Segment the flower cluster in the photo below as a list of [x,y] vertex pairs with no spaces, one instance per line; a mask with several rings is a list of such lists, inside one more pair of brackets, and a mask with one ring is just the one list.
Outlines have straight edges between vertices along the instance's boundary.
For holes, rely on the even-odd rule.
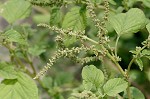
[[[55,26],[50,26],[46,24],[39,24],[38,26],[46,27],[47,28],[59,34],[59,35],[56,36],[56,42],[58,43],[59,49],[56,53],[49,61],[45,67],[40,71],[34,79],[36,79],[40,77],[40,76],[45,74],[48,70],[59,58],[64,57],[70,58],[74,60],[79,63],[83,64],[86,63],[93,61],[101,60],[103,56],[105,56],[108,52],[108,50],[104,47],[101,48],[103,49],[96,48],[94,45],[89,47],[86,46],[81,43],[82,45],[79,47],[66,48],[63,41],[63,38],[66,34],[67,36],[76,37],[74,38],[81,40],[79,41],[83,41],[87,40],[92,42],[96,45],[100,43],[101,44],[105,44],[109,42],[109,38],[107,37],[106,36],[106,31],[105,22],[106,22],[108,18],[108,14],[109,8],[108,1],[106,0],[104,2],[105,9],[105,13],[102,23],[97,17],[96,19],[96,15],[94,11],[94,6],[90,1],[86,1],[87,9],[89,12],[90,16],[95,23],[97,25],[95,25],[99,30],[98,36],[100,40],[97,42],[89,38],[85,35],[85,31],[74,31],[71,29],[65,29],[59,28]],[[81,51],[90,52],[91,52],[95,55],[94,56],[82,57],[78,57],[78,55]]]
[[50,59],[49,60],[49,61],[45,67],[44,65],[44,68],[38,73],[34,79],[36,79],[45,74],[48,70],[49,69],[50,69],[53,64],[54,66],[54,64],[59,58],[63,57],[76,58],[76,54],[80,53],[82,51],[90,51],[93,47],[92,45],[90,48],[86,47],[83,45],[80,47],[74,47],[70,49],[66,48],[64,49],[60,49],[57,51],[56,52],[54,56]]
[[105,13],[104,14],[103,21],[101,21],[97,18],[95,13],[94,10],[94,5],[89,1],[87,1],[86,5],[87,3],[87,8],[89,12],[89,14],[95,24],[95,25],[98,29],[98,35],[97,35],[99,38],[99,43],[102,44],[107,44],[105,43],[109,42],[108,36],[107,38],[106,36],[107,32],[106,27],[106,21],[108,20],[109,8],[109,4],[107,0],[104,0]]

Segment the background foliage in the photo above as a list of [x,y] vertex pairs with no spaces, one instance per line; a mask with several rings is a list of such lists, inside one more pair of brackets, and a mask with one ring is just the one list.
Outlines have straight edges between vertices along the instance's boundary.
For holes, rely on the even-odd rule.
[[[110,99],[114,97],[117,99],[127,98],[128,96],[125,90],[127,88],[128,84],[115,66],[115,64],[106,57],[101,61],[94,56],[96,56],[92,49],[92,43],[80,41],[80,37],[74,37],[66,34],[64,35],[57,35],[56,31],[49,30],[49,28],[37,27],[37,24],[44,23],[61,28],[66,29],[70,28],[73,32],[79,31],[79,35],[83,35],[82,33],[85,29],[85,35],[90,38],[97,41],[99,40],[98,33],[98,29],[95,25],[87,7],[86,0],[1,0],[0,3],[0,73],[1,80],[0,89],[0,98],[5,99],[27,99],[67,99],[65,98],[74,99],[99,99],[103,98]],[[116,38],[118,38],[117,52],[113,54],[120,56],[122,60],[118,62],[122,66],[123,70],[127,68],[130,61],[133,57],[133,53],[137,58],[132,65],[130,72],[130,80],[132,87],[129,88],[133,99],[139,99],[150,98],[150,52],[149,48],[144,50],[139,54],[137,56],[138,48],[142,46],[141,42],[148,38],[150,31],[150,0],[109,0],[109,16],[108,14],[104,0],[92,0],[90,1],[94,6],[94,10],[98,19],[103,20],[105,15],[108,20],[105,27],[108,31],[107,35],[112,42],[109,42],[110,48],[115,49]],[[73,52],[79,55],[78,60],[74,60],[74,58],[64,58],[60,58],[51,68],[46,74],[45,76],[35,80],[31,79],[36,76],[45,65],[49,65],[50,59],[52,57],[58,52],[57,49],[65,48],[80,47],[82,43],[91,49],[82,48],[80,53]],[[99,50],[99,45],[95,47]],[[120,60],[120,58],[116,58],[116,60]]]

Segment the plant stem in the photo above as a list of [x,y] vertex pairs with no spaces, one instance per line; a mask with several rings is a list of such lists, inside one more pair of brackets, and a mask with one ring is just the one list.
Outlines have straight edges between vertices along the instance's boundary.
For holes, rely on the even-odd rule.
[[[104,51],[106,51],[106,55],[114,62],[117,68],[118,68],[122,75],[126,77],[126,76],[124,71],[116,60],[107,50],[102,44],[100,44],[102,49]],[[83,40],[87,40],[97,45],[98,44],[99,44],[98,42],[90,38],[88,38],[85,34],[84,36],[76,34],[77,33],[71,33],[73,34],[69,34],[76,37],[80,36],[79,37],[83,38]],[[50,29],[52,28],[48,25],[46,24],[40,24],[38,26],[48,27]],[[54,30],[56,29],[51,29]],[[63,30],[58,30],[61,31]],[[65,34],[64,32],[63,34]]]
[[142,47],[141,50],[138,51],[135,57],[133,57],[128,66],[127,74],[128,74],[133,63],[136,59],[136,58],[142,50],[146,48],[148,46],[146,45]]
[[116,42],[115,45],[115,55],[117,58],[117,55],[118,43],[120,36],[117,36]]
[[87,40],[95,44],[100,44],[98,42],[92,39],[91,39],[86,36],[82,36],[82,38]]
[[128,99],[132,99],[131,96],[130,87],[130,83],[128,78],[128,86],[126,90],[127,92]]
[[33,75],[36,75],[36,71],[32,62],[29,58],[27,54],[24,56],[26,56],[26,60],[30,65],[31,69],[32,67]]
[[[113,61],[118,69],[121,73],[122,75],[126,77],[126,76],[124,71],[119,64],[109,52],[107,50],[107,53],[106,53],[109,58]],[[95,44],[98,44],[98,42],[94,40],[89,38],[86,36],[82,36],[82,38],[87,40]],[[105,52],[106,48],[102,45],[101,46],[101,47]]]
[[128,84],[127,91],[128,99],[132,99],[131,96],[130,90],[130,86],[129,75],[130,69],[133,63],[136,59],[141,51],[148,46],[146,45],[142,47],[136,54],[132,59],[129,64],[128,66],[127,75]]

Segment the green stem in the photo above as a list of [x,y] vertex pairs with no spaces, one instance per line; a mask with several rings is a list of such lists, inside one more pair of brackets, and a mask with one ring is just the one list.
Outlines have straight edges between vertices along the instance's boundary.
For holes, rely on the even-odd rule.
[[128,68],[127,72],[129,73],[130,69],[132,65],[135,60],[135,56],[134,59],[133,57],[128,66]]
[[86,36],[82,36],[82,38],[87,40],[95,44],[100,44],[98,42],[92,39],[91,39]]
[[24,56],[26,57],[26,61],[30,64],[30,68],[31,67],[33,71],[33,75],[36,75],[36,68],[35,70],[34,66],[32,62],[29,58],[27,54]]
[[[114,57],[107,51],[107,55],[115,64],[118,69],[121,73],[122,75],[126,76],[124,71]],[[87,40],[95,44],[100,44],[98,42],[94,40],[89,38],[86,36],[82,36],[82,38]],[[101,47],[105,52],[106,48],[102,45],[101,46]]]
[[[131,98],[131,92],[130,92],[130,82],[128,81],[128,86],[126,90],[127,92],[128,99],[133,99]],[[128,79],[129,80],[129,79]]]
[[142,47],[141,50],[138,51],[135,57],[133,57],[128,66],[127,74],[128,74],[133,63],[136,59],[136,58],[142,50],[146,48],[148,46],[146,45]]
[[118,43],[120,36],[117,36],[116,42],[115,45],[115,56],[117,57],[118,44]]
[[[118,68],[122,75],[124,75],[126,78],[125,72],[124,71],[116,60],[107,50],[102,44],[101,46],[102,50],[105,51],[106,51],[107,56],[114,62],[117,68]],[[87,40],[97,45],[98,44],[100,44],[98,42],[92,39],[91,39],[84,35],[83,37],[81,34],[81,36],[74,33],[71,33],[73,34],[69,34],[76,37],[80,36],[80,37],[84,39],[82,40]],[[45,24],[44,25],[40,24],[38,26],[48,27],[50,30],[51,28],[49,25]],[[63,34],[65,34],[64,32]],[[55,29],[54,28],[54,30],[55,30]]]
[[144,46],[139,50],[135,56],[136,57],[133,57],[128,66],[127,75],[128,84],[127,91],[128,99],[133,99],[131,97],[130,86],[129,75],[130,69],[133,63],[136,59],[141,51],[147,47],[147,45]]

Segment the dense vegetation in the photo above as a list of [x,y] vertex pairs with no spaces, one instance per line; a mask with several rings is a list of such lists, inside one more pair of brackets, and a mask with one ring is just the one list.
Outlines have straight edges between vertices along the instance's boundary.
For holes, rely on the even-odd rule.
[[1,80],[0,87],[0,99],[149,99],[150,97],[150,0],[1,0],[0,3],[0,73]]

